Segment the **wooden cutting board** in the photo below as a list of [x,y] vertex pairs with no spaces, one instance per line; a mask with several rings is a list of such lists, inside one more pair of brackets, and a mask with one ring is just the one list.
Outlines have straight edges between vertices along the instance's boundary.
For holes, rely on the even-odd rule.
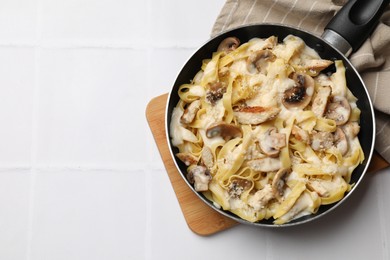
[[[165,110],[168,94],[165,94],[154,98],[148,103],[146,110],[146,117],[158,148],[170,180],[184,216],[189,228],[195,233],[201,235],[210,235],[237,225],[238,223],[220,214],[208,206],[195,195],[182,178],[175,165],[171,157],[166,139],[165,124]],[[372,173],[389,166],[389,165],[380,155],[375,152],[368,171]]]

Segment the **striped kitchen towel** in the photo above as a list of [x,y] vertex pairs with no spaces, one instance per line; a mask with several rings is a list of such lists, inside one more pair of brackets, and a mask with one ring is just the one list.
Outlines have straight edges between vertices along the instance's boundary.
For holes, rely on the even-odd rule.
[[[256,23],[279,23],[295,26],[319,36],[321,35],[325,26],[347,0],[322,0],[317,1],[305,0],[227,0],[224,5],[212,29],[212,36],[216,35],[226,30],[247,24]],[[386,83],[390,82],[390,11],[388,7],[381,19],[379,24],[374,31],[369,39],[353,54],[349,58],[351,62],[360,73],[367,87],[376,111],[376,129],[377,127],[375,149],[390,163],[390,87]]]

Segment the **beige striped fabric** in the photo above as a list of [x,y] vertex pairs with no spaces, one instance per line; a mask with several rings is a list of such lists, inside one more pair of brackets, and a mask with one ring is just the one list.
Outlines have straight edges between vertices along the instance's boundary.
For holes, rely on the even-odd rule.
[[[347,0],[324,0],[320,1],[304,0],[227,0],[224,5],[212,29],[212,36],[232,28],[247,24],[264,22],[269,23],[280,23],[295,26],[320,36],[325,26]],[[376,142],[375,149],[390,163],[390,84],[385,84],[390,82],[390,9],[388,8],[382,17],[380,22],[369,39],[364,43],[360,49],[350,56],[350,60],[355,67],[360,72],[368,90],[376,111]]]

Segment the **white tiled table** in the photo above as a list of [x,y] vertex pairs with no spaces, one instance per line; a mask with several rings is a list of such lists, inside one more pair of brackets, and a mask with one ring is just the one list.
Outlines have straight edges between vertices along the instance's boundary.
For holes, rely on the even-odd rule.
[[146,105],[152,97],[168,92],[181,66],[197,47],[207,40],[213,23],[224,1],[208,1],[152,0],[144,1],[122,0],[0,0],[0,260],[29,259],[33,260],[50,259],[310,259],[389,259],[390,209],[388,201],[390,194],[390,169],[367,176],[361,186],[345,205],[322,219],[304,226],[284,229],[263,229],[240,225],[210,237],[200,237],[188,229],[158,153],[144,115]]

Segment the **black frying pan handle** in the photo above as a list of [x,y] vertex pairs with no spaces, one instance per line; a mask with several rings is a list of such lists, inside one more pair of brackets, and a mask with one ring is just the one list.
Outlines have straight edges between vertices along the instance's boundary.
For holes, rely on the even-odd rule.
[[[335,45],[333,42],[336,39],[326,39],[337,37],[336,33],[343,38],[350,46],[351,50],[347,54],[345,49],[339,51],[343,52],[347,57],[351,51],[356,51],[369,36],[377,25],[380,18],[390,1],[390,0],[349,0],[332,19],[326,26],[323,38],[328,41],[333,45]],[[347,43],[341,43],[341,45],[345,45]],[[338,48],[338,44],[336,44],[336,48]]]

